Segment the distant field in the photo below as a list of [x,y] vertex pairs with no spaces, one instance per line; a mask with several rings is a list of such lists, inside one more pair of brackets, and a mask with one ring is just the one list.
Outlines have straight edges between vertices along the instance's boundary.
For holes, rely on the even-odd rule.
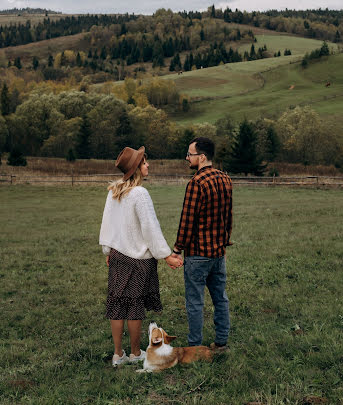
[[78,14],[70,15],[72,14],[48,14],[48,17],[44,14],[27,14],[23,13],[25,14],[15,15],[10,15],[0,14],[0,25],[19,24],[24,24],[27,22],[26,21],[30,20],[31,24],[31,25],[35,25],[41,22],[45,19],[49,18],[51,20],[49,21],[54,21],[58,20],[62,18],[69,17],[73,16],[77,18]]
[[[343,54],[337,54],[311,64],[307,69],[303,69],[299,64],[289,63],[300,56],[290,56],[232,64],[206,69],[206,71],[196,71],[184,74],[176,79],[176,83],[180,91],[201,100],[192,104],[190,113],[184,114],[178,114],[173,117],[177,123],[208,122],[214,122],[219,118],[229,113],[234,119],[241,119],[245,116],[252,118],[256,118],[260,116],[274,116],[282,112],[291,105],[310,105],[320,113],[324,115],[340,115],[343,103],[343,72],[341,68],[343,61]],[[202,89],[199,85],[192,87],[193,77],[199,83],[200,78],[204,79],[208,76],[208,82]],[[211,86],[212,76],[217,80],[227,78],[227,82],[221,86]],[[325,88],[325,82],[331,81],[331,87]]]
[[[235,188],[234,193],[234,225],[232,237],[234,244],[227,252],[228,278],[227,284],[232,324],[228,353],[217,355],[212,364],[203,362],[177,367],[155,374],[139,374],[134,371],[140,366],[128,365],[114,369],[110,365],[113,348],[109,324],[104,315],[107,279],[105,260],[98,243],[99,228],[107,192],[105,187],[62,187],[2,186],[0,190],[1,209],[0,214],[0,301],[0,404],[124,405],[199,404],[231,405],[254,404],[268,405],[341,404],[343,400],[342,376],[343,372],[342,234],[343,230],[342,192],[333,190],[275,189]],[[148,345],[147,329],[150,321],[155,320],[171,334],[179,336],[173,345],[187,345],[187,324],[184,297],[183,270],[170,270],[162,259],[159,263],[161,294],[164,310],[162,314],[149,313],[143,324],[142,349]],[[162,229],[169,245],[174,243],[185,186],[153,186],[149,188]],[[214,340],[212,319],[213,309],[206,293],[204,317],[204,345]],[[123,348],[128,349],[128,336],[125,332]],[[313,402],[304,401],[311,396]]]
[[13,60],[19,55],[23,62],[32,61],[33,56],[39,57],[39,59],[47,59],[49,54],[53,54],[53,55],[66,49],[78,51],[83,49],[84,45],[89,42],[83,42],[84,37],[86,33],[80,33],[73,35],[60,37],[48,40],[41,41],[19,46],[0,49],[0,60],[2,59]]
[[[272,53],[280,51],[282,56],[285,49],[291,50],[292,54],[291,56],[303,56],[307,52],[309,53],[313,50],[321,47],[323,41],[320,41],[312,39],[293,36],[285,35],[272,35],[268,34],[256,35],[255,34],[257,41],[254,45],[256,50],[260,47],[267,46],[267,51]],[[245,51],[250,51],[251,44],[245,44],[237,49],[242,53]],[[337,44],[330,44],[330,49],[337,51]]]

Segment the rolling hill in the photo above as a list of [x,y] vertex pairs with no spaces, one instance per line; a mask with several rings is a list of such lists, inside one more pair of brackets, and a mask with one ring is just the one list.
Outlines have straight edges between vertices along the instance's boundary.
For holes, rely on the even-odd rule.
[[[178,113],[173,115],[173,120],[181,124],[208,122],[212,123],[227,114],[238,120],[244,117],[255,118],[262,116],[269,117],[276,116],[289,107],[297,105],[310,105],[321,114],[334,117],[339,116],[343,108],[343,72],[341,68],[343,61],[343,54],[339,53],[314,62],[305,69],[300,66],[300,61],[305,53],[321,47],[322,42],[298,37],[267,35],[258,35],[257,46],[267,45],[268,50],[273,52],[279,50],[283,53],[285,48],[291,49],[293,55],[225,65],[183,73],[182,75],[168,75],[165,79],[174,79],[179,91],[190,96],[192,103],[191,111],[187,113]],[[334,44],[330,44],[330,50],[337,53],[338,47]],[[328,87],[324,86],[328,80],[332,84]],[[252,45],[243,45],[247,47]]]

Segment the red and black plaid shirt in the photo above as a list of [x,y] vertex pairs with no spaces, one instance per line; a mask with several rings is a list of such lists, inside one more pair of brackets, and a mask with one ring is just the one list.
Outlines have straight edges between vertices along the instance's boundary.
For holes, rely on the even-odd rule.
[[184,250],[184,256],[222,257],[225,253],[225,247],[228,246],[232,228],[232,183],[230,177],[226,174],[219,170],[215,169],[210,166],[206,166],[197,171],[186,187],[185,195],[175,247],[175,250],[179,251]]

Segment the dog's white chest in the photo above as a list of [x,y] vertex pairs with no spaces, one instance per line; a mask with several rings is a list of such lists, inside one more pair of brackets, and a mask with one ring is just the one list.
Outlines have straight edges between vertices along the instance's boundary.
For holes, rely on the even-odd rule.
[[157,355],[162,356],[167,356],[171,355],[172,351],[173,351],[173,347],[169,345],[165,344],[163,344],[155,351]]

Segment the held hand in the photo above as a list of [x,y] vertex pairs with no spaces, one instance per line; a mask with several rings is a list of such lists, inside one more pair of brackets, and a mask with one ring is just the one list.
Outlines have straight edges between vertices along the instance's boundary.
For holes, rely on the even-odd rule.
[[174,269],[182,266],[183,264],[183,260],[181,255],[177,255],[173,254],[164,259],[166,260],[166,262],[170,268]]
[[106,256],[106,263],[109,268],[109,256]]

